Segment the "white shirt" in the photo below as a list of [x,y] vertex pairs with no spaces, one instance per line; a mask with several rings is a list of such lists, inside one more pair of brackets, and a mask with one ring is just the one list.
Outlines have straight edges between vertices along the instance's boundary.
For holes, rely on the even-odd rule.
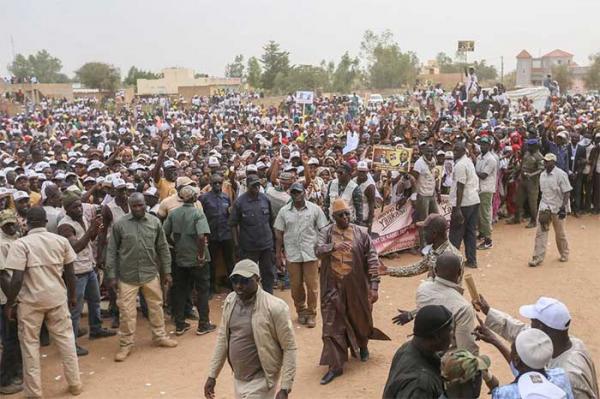
[[484,173],[488,176],[484,179],[479,178],[479,191],[485,193],[495,193],[497,180],[498,161],[492,152],[490,150],[484,155],[479,154],[475,168],[477,173]]
[[417,186],[417,194],[424,196],[433,196],[435,191],[435,178],[430,167],[422,155],[414,164],[413,170],[419,174],[416,184]]
[[563,200],[564,194],[571,191],[572,189],[567,173],[555,166],[549,174],[545,169],[540,175],[540,182],[541,198],[539,207],[540,211],[546,209],[550,209],[551,212],[556,214],[563,205]]
[[479,179],[477,175],[472,161],[465,154],[461,158],[455,161],[452,178],[452,184],[449,195],[450,203],[453,207],[457,206],[457,184],[460,183],[464,184],[464,189],[462,198],[461,207],[472,206],[480,203],[478,192],[479,186]]

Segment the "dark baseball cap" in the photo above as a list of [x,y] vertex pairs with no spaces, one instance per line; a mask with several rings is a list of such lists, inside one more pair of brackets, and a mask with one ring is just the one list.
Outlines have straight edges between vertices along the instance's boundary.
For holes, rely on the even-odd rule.
[[248,187],[250,187],[257,184],[260,184],[260,179],[258,176],[254,175],[249,175],[246,180],[246,183]]
[[413,335],[419,337],[424,337],[426,338],[431,337],[445,327],[451,324],[453,317],[451,312],[443,305],[427,305],[420,309],[416,315],[413,330]]
[[296,182],[292,184],[290,188],[290,192],[294,191],[303,192],[304,192],[304,188],[303,184],[299,182]]

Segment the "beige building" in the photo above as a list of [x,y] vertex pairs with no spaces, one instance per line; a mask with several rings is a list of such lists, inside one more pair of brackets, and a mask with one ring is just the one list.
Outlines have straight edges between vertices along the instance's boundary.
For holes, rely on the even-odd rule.
[[235,89],[241,87],[241,79],[237,78],[226,78],[208,77],[194,78],[194,70],[186,68],[164,68],[162,72],[163,77],[158,79],[137,79],[137,95],[173,95],[178,94],[179,87],[186,87],[199,86],[197,87],[210,86],[229,87]]
[[579,88],[583,82],[583,78],[587,72],[588,67],[583,67],[576,64],[573,59],[574,55],[559,49],[557,49],[537,58],[532,57],[530,53],[523,49],[516,57],[517,61],[516,84],[519,87],[541,86],[547,75],[550,74],[554,66],[566,65],[569,69],[573,77],[573,89]]

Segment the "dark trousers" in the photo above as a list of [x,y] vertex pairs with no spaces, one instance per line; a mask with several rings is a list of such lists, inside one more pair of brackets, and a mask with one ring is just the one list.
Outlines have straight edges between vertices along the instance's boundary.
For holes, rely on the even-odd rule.
[[224,263],[226,267],[227,276],[228,278],[233,270],[235,259],[234,261],[235,249],[234,243],[231,238],[230,240],[216,241],[210,240],[208,246],[210,254],[212,261],[210,265],[210,286],[211,292],[215,292],[215,285],[216,265],[214,261],[217,257],[217,253],[221,252]]
[[241,259],[250,259],[258,263],[259,267],[262,287],[268,293],[272,294],[276,275],[273,256],[273,250],[270,248],[265,250],[255,251],[251,251],[241,250]]
[[592,180],[591,178],[592,174],[585,175],[582,173],[578,173],[570,178],[573,189],[571,192],[571,207],[574,212],[578,212],[589,211],[592,203]]
[[0,310],[2,313],[0,317],[2,321],[1,326],[1,335],[3,348],[0,363],[0,386],[9,386],[15,378],[22,378],[22,360],[20,347],[18,339],[17,321],[7,321],[3,315],[3,306],[0,306]]
[[173,313],[176,326],[184,325],[185,321],[185,312],[186,304],[194,288],[195,294],[192,300],[198,309],[200,325],[209,321],[209,301],[210,269],[207,263],[200,267],[180,267],[176,266],[176,270],[174,274],[173,289]]
[[523,178],[519,183],[517,191],[517,196],[516,200],[517,204],[517,211],[515,215],[515,220],[520,220],[524,213],[524,205],[527,203],[531,220],[536,223],[539,191],[539,177],[535,176],[534,178]]
[[479,204],[476,205],[461,207],[461,210],[465,221],[462,224],[458,225],[451,220],[450,226],[449,237],[450,242],[458,249],[460,249],[463,240],[465,244],[465,252],[468,264],[476,264],[476,259],[477,229],[479,213]]
[[600,213],[600,173],[593,173],[593,202],[594,212],[598,213],[599,211]]

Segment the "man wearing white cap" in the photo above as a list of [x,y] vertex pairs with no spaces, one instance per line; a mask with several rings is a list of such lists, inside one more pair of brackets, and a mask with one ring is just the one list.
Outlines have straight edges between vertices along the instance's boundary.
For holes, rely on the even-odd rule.
[[[162,200],[173,194],[176,190],[175,186],[175,182],[177,175],[177,169],[175,163],[170,160],[165,160],[166,152],[172,147],[168,137],[164,137],[162,141],[159,154],[155,165],[150,174],[156,183],[159,194],[159,199]],[[164,178],[162,177],[160,172],[162,166],[163,170]]]
[[555,236],[561,262],[568,262],[569,250],[565,228],[566,217],[567,213],[566,208],[569,202],[569,196],[572,189],[567,173],[555,166],[557,156],[551,153],[547,153],[544,158],[545,171],[540,174],[540,183],[541,197],[538,216],[539,221],[536,233],[534,252],[532,260],[529,262],[529,266],[534,267],[539,265],[543,262],[545,255],[547,246],[549,226],[551,222],[555,231]]
[[28,193],[24,191],[15,191],[12,195],[16,210],[18,223],[20,230],[20,235],[24,236],[27,231],[27,222],[26,220],[27,214],[31,206],[30,203],[30,197]]
[[[296,356],[297,348],[288,305],[284,301],[264,291],[260,286],[260,273],[258,265],[250,259],[244,259],[236,264],[230,278],[234,291],[230,293],[224,301],[221,321],[204,391],[205,398],[215,398],[216,379],[227,359],[233,371],[235,398],[270,398],[285,399],[291,391],[296,369]],[[276,395],[276,388],[278,384],[280,388]]]
[[516,380],[509,384],[492,389],[492,399],[511,399],[515,398],[540,399],[573,399],[574,397],[570,383],[564,370],[560,368],[548,367],[553,351],[552,341],[543,331],[535,329],[527,329],[520,332],[511,346],[510,352],[499,339],[484,326],[479,326],[475,332],[477,337],[495,346],[510,363],[511,370]]
[[[600,398],[595,366],[590,353],[583,342],[577,338],[570,336],[568,330],[571,323],[571,316],[566,306],[556,299],[541,296],[535,304],[522,306],[519,311],[521,316],[531,319],[531,328],[540,330],[547,334],[552,341],[553,347],[552,358],[549,363],[549,367],[562,368],[568,374],[575,398],[596,399]],[[529,327],[505,313],[490,307],[482,296],[480,300],[473,303],[486,315],[485,325],[505,339],[510,342],[514,341],[518,334]]]

